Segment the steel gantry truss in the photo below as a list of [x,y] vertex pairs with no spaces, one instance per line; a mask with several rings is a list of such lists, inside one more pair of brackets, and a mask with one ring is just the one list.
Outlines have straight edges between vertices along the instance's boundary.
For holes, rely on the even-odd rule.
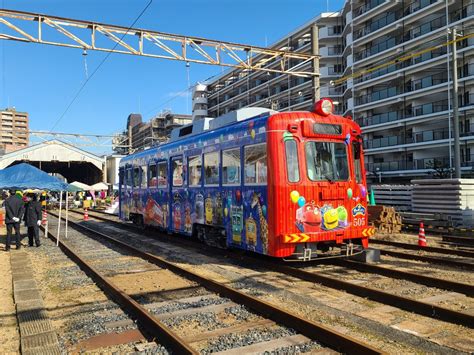
[[[76,48],[174,60],[269,72],[299,76],[311,77],[320,75],[309,66],[309,70],[297,70],[305,64],[314,60],[318,57],[311,54],[264,48],[255,46],[166,33],[148,30],[124,27],[93,22],[19,11],[0,9],[0,24],[4,24],[0,30],[0,39],[11,40]],[[110,44],[117,46],[111,49]]]
[[128,142],[128,138],[124,137],[124,139],[120,134],[110,135],[98,135],[90,134],[68,133],[54,132],[40,131],[36,131],[30,130],[29,132],[30,136],[38,138],[41,141],[49,141],[55,139],[59,139],[65,143],[80,147],[102,147],[125,148],[129,148]]

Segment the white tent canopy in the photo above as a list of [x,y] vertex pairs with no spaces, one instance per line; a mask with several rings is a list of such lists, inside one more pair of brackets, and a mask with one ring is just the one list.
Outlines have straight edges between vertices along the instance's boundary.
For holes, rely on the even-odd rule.
[[76,181],[75,181],[70,184],[71,185],[72,185],[80,188],[86,191],[88,191],[93,190],[92,186],[90,186],[86,184]]
[[95,191],[108,190],[108,184],[107,184],[103,182],[99,182],[91,186],[91,189]]

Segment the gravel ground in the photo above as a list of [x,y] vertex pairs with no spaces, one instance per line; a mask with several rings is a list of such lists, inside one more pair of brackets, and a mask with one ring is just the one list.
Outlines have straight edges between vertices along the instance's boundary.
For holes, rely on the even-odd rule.
[[[183,337],[200,334],[236,325],[241,326],[247,324],[252,327],[253,321],[262,319],[249,311],[241,305],[233,305],[227,298],[220,298],[216,295],[208,295],[195,301],[189,302],[175,302],[168,300],[163,306],[153,307],[147,307],[155,314],[159,315],[188,309],[191,313],[164,319],[162,322]],[[294,332],[280,327],[276,330],[262,328],[258,328],[243,332],[238,332],[224,337],[220,340],[216,340],[216,344],[211,344],[211,351],[215,351],[218,344],[223,343],[219,346],[223,350],[278,338],[287,334],[294,334]],[[143,273],[133,275],[120,275],[112,278],[113,282],[129,294],[133,294],[136,290],[135,283],[139,285],[139,290],[143,291],[138,299],[142,299],[141,295],[151,291],[143,283]],[[114,251],[104,252],[103,249],[106,245],[94,240],[88,242],[88,248],[95,251],[88,258],[94,259],[94,265],[98,264],[99,269],[104,270],[107,263],[99,258],[112,256],[114,260],[125,255],[121,251],[115,251],[120,255],[113,255]],[[179,287],[181,282],[179,277],[173,274],[165,275],[168,271],[154,267],[160,270],[159,278],[152,279],[163,288],[168,290],[166,286],[168,278],[173,287]],[[93,328],[85,327],[77,329],[78,333],[86,333],[93,332],[100,333],[105,330],[100,326],[102,322],[99,318]],[[215,311],[211,309],[199,311],[201,307],[216,306],[229,303],[229,307]],[[73,241],[68,242],[75,249],[81,249],[82,242],[80,238],[75,237]],[[129,268],[135,268],[139,265],[130,257]],[[181,286],[194,286],[188,282]],[[123,278],[119,283],[115,283],[119,277]],[[159,285],[153,284],[153,290]],[[232,340],[224,342],[227,337]],[[303,344],[302,349],[307,348]],[[106,323],[110,320],[106,319]]]
[[[78,266],[70,261],[55,244],[48,239],[42,238],[42,246],[38,248],[27,248],[28,252],[36,271],[35,277],[40,288],[49,315],[57,332],[61,348],[63,353],[69,353],[69,349],[81,341],[102,333],[115,331],[119,332],[129,329],[136,329],[136,325],[112,328],[105,327],[108,322],[113,322],[129,318],[116,304],[108,300],[107,296],[98,288],[88,276],[84,274]],[[134,344],[127,344],[100,349],[101,353],[132,353],[137,351]],[[147,353],[164,353],[162,349],[155,344],[157,350]]]
[[[461,350],[472,349],[471,333],[469,329],[409,313],[336,290],[305,282],[280,274],[269,272],[262,273],[246,265],[233,265],[234,260],[206,256],[180,247],[162,242],[152,241],[157,246],[146,246],[154,253],[179,262],[180,265],[221,282],[232,282],[244,292],[258,296],[267,301],[313,320],[327,324],[336,329],[391,353],[418,353],[422,352],[445,353],[452,353],[454,348]],[[101,223],[102,227],[113,233],[116,237],[129,239],[132,235],[137,239],[137,235],[128,231],[125,233],[117,227]],[[141,241],[135,242],[143,247],[150,238],[140,237]]]
[[293,330],[278,327],[276,328],[262,328],[254,330],[249,330],[245,332],[236,334],[231,334],[219,337],[215,340],[210,341],[206,349],[201,350],[201,354],[210,354],[216,352],[223,351],[235,348],[251,345],[257,343],[280,338],[286,336],[294,335],[296,334]]

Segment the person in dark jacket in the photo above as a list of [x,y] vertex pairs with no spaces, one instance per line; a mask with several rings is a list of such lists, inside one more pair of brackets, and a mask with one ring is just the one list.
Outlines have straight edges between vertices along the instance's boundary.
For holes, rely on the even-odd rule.
[[28,229],[29,246],[33,246],[33,240],[37,248],[41,245],[39,235],[39,227],[41,224],[41,216],[42,212],[41,208],[41,204],[38,200],[35,194],[29,194],[28,197],[28,201],[25,207],[25,211],[24,220],[26,225]]
[[5,221],[7,232],[6,247],[6,251],[10,250],[10,245],[12,234],[12,229],[15,228],[15,236],[16,248],[20,249],[21,245],[20,230],[20,222],[23,215],[24,209],[24,204],[22,200],[21,192],[17,191],[17,193],[13,192],[5,201],[5,208],[6,212]]

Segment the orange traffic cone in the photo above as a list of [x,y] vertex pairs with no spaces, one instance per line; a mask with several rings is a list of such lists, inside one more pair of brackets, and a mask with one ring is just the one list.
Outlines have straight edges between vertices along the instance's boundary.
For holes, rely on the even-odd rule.
[[84,218],[83,216],[84,221],[88,221],[89,217],[88,216],[88,211],[86,207],[84,210]]
[[427,246],[423,222],[420,222],[419,232],[418,241],[418,246],[421,247],[425,247]]
[[44,227],[47,223],[47,214],[46,210],[43,210],[42,215],[42,223],[41,223]]

